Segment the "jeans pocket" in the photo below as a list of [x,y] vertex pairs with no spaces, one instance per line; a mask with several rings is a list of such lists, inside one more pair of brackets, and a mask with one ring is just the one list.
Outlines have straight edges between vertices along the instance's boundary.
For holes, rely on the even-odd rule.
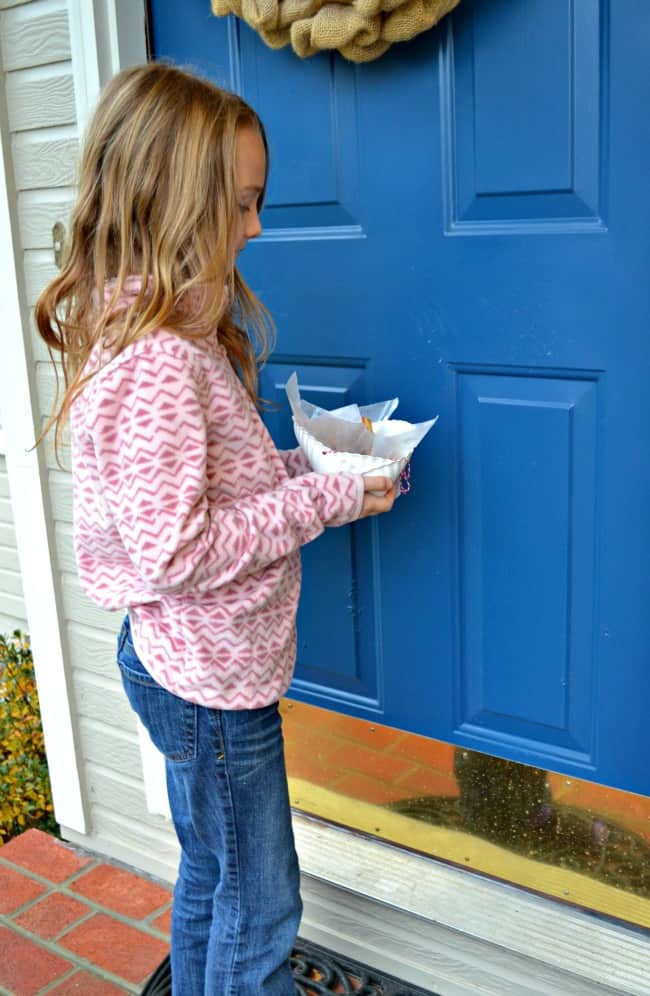
[[120,643],[118,662],[123,684],[129,703],[139,718],[157,749],[170,761],[186,761],[195,759],[197,752],[197,714],[198,706],[173,694],[157,683],[146,670],[137,656],[129,634]]
[[278,765],[284,766],[284,748],[282,732],[282,722],[277,703],[254,710],[242,710],[221,713],[225,750],[226,755],[229,759],[229,770],[232,778],[245,780],[257,777],[263,769],[272,769]]

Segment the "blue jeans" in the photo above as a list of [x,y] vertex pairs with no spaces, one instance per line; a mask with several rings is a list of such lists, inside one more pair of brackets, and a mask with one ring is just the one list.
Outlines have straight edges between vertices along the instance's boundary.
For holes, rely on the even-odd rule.
[[168,692],[152,679],[135,653],[127,616],[118,639],[118,662],[127,696],[157,748],[165,755],[170,808],[181,849],[179,873],[174,892],[172,919],[171,959],[174,996],[294,996],[295,990],[289,962],[302,911],[299,889],[299,872],[292,831],[280,717],[277,704],[254,710],[215,710],[190,703]]

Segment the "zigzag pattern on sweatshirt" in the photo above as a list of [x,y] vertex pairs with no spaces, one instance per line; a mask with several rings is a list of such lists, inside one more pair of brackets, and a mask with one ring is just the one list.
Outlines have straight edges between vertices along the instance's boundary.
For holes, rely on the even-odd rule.
[[329,476],[310,472],[300,451],[279,454],[216,336],[196,343],[160,329],[131,344],[115,358],[93,354],[89,363],[97,371],[73,405],[71,417],[73,456],[75,547],[81,586],[98,605],[110,610],[128,608],[136,650],[147,670],[163,687],[187,700],[215,708],[258,708],[276,700],[289,688],[295,660],[295,617],[300,587],[300,547],[320,535],[327,525],[342,525],[359,517],[364,487],[358,475]]

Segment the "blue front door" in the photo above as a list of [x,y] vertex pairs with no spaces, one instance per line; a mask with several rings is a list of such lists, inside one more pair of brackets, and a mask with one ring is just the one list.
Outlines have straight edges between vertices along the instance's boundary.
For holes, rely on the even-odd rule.
[[650,135],[645,118],[650,102],[650,6],[646,0],[465,0],[442,25],[373,63],[356,67],[330,54],[302,62],[289,51],[270,51],[244,24],[210,17],[208,0],[154,1],[151,22],[154,55],[192,66],[243,94],[259,111],[269,131],[272,167],[263,238],[245,253],[243,273],[274,313],[279,331],[278,349],[263,375],[262,394],[282,407],[268,422],[280,446],[294,445],[283,385],[295,368],[307,398],[327,406],[401,396],[399,415],[418,421],[440,412],[440,421],[414,455],[411,495],[400,499],[392,516],[329,533],[305,552],[305,585],[299,620],[299,661],[292,693],[298,698],[468,747],[650,794],[650,739],[644,710],[650,698],[650,411],[644,390],[650,373],[648,272],[650,265]]

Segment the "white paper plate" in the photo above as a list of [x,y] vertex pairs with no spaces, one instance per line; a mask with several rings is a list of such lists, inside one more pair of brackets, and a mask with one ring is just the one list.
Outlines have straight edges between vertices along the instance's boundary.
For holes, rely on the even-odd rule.
[[409,458],[408,456],[397,460],[390,461],[383,457],[372,456],[328,450],[324,445],[306,430],[294,421],[294,429],[297,441],[305,454],[313,470],[322,473],[353,473],[368,476],[378,475],[390,478],[393,482],[397,481]]

